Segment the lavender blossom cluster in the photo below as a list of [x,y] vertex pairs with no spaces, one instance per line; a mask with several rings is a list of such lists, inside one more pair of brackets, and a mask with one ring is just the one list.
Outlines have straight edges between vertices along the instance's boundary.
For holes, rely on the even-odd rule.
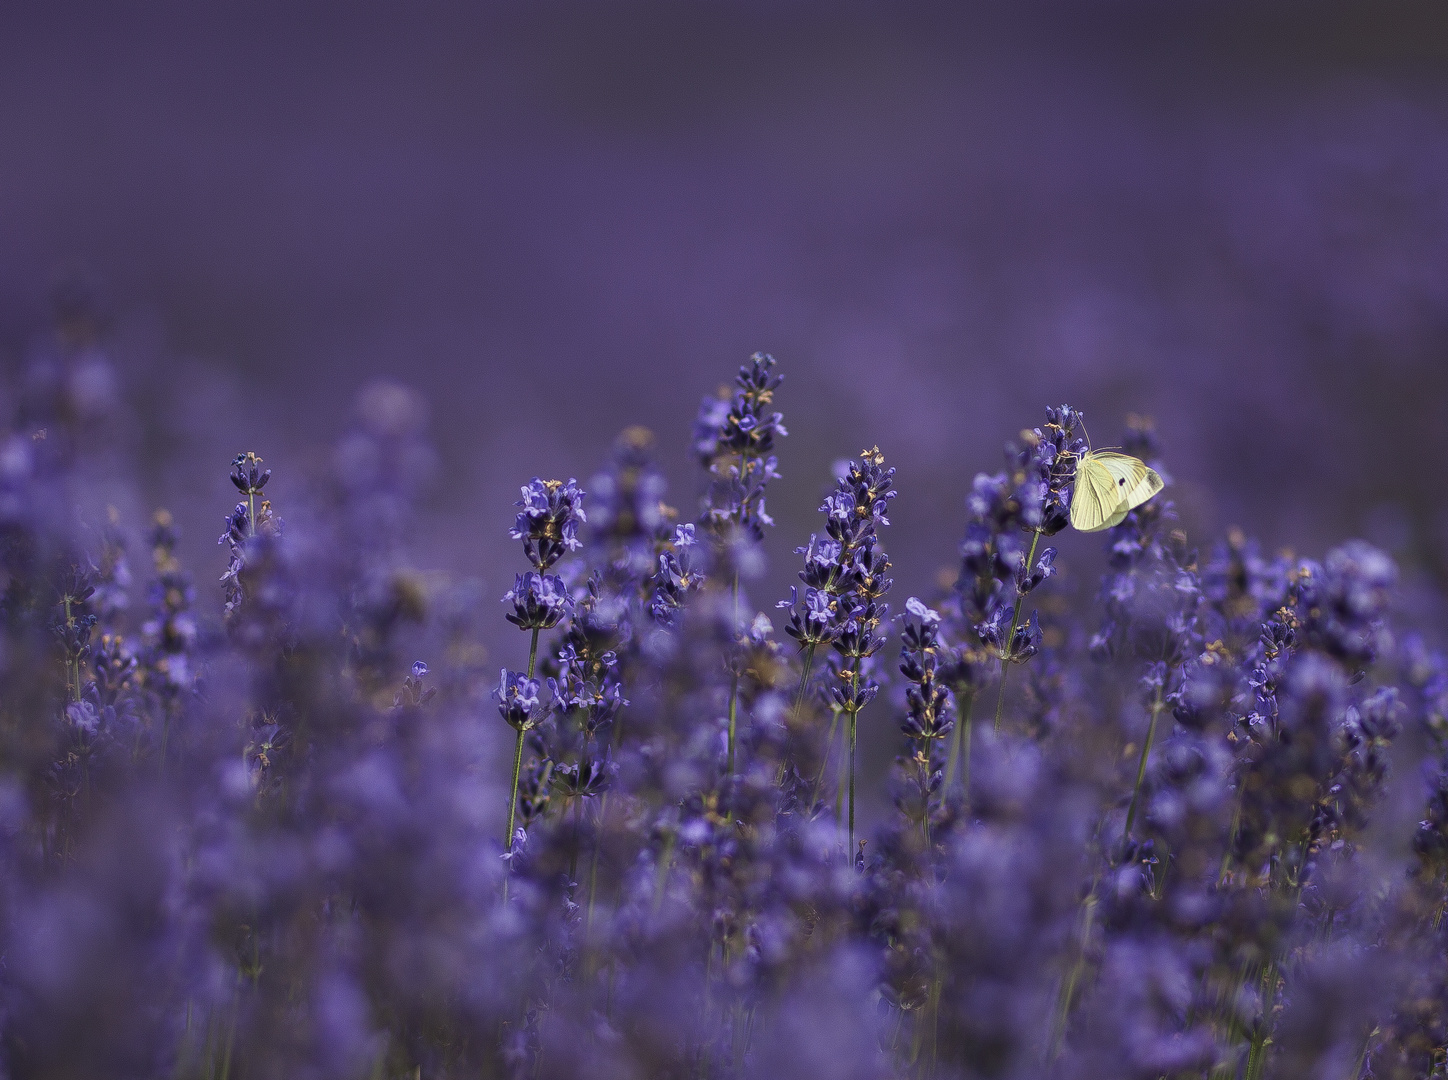
[[[183,567],[174,517],[159,510],[147,527],[113,511],[98,525],[75,508],[117,480],[94,390],[98,357],[75,350],[53,358],[15,393],[0,448],[0,1077],[351,1078],[1191,1078],[1448,1077],[1448,662],[1390,624],[1398,573],[1386,554],[1355,540],[1313,559],[1267,554],[1238,531],[1199,547],[1177,526],[1168,488],[1104,535],[1107,572],[1090,607],[1036,606],[1056,571],[1084,434],[1079,412],[1062,405],[1007,447],[1001,470],[975,477],[954,588],[892,604],[887,535],[896,472],[873,446],[844,468],[797,552],[800,586],[755,606],[783,426],[775,360],[756,354],[698,414],[692,449],[704,471],[697,513],[672,508],[647,430],[627,428],[597,477],[524,483],[510,533],[522,548],[501,603],[411,565],[407,538],[430,449],[416,398],[396,385],[370,389],[327,478],[315,478],[300,506],[272,506],[271,468],[254,452],[235,457],[216,565]],[[861,726],[897,732],[886,819],[858,816]],[[499,670],[480,646],[480,625],[506,619],[521,631]],[[1151,427],[1134,423],[1123,448],[1168,476]]]

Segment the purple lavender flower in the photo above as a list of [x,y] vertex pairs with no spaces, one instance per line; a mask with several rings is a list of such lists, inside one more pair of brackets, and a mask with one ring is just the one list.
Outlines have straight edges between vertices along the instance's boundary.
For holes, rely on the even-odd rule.
[[528,677],[525,673],[503,669],[498,686],[493,692],[493,697],[497,700],[499,713],[509,725],[521,731],[525,731],[536,724],[540,718],[539,680]]
[[700,565],[703,555],[698,549],[694,524],[677,525],[671,545],[658,555],[657,570],[653,578],[655,589],[650,609],[655,622],[671,628],[687,603],[689,596],[701,589],[707,578]]
[[694,451],[713,479],[706,503],[705,521],[716,534],[737,527],[747,540],[759,541],[773,521],[765,511],[765,489],[769,481],[778,477],[777,460],[773,453],[775,439],[789,434],[782,423],[782,414],[769,408],[783,377],[772,372],[777,360],[767,354],[757,353],[739,370],[733,391],[721,391],[721,397],[704,399],[694,427]]
[[896,470],[886,468],[878,447],[864,451],[848,468],[819,508],[826,516],[826,539],[814,536],[796,552],[805,555],[805,568],[799,575],[808,588],[803,603],[793,590],[790,603],[778,605],[791,613],[786,629],[803,647],[800,679],[793,713],[797,721],[805,701],[816,648],[827,641],[838,657],[828,695],[838,713],[826,738],[810,800],[814,800],[828,763],[839,715],[844,717],[843,733],[848,751],[848,767],[841,770],[848,783],[847,849],[853,862],[855,810],[854,782],[858,713],[878,695],[879,685],[871,676],[871,659],[886,641],[879,631],[890,610],[881,600],[891,587],[890,564],[878,542],[877,527],[888,523],[887,506],[896,493],[891,485]]
[[536,477],[522,488],[522,497],[515,505],[521,509],[508,536],[523,541],[525,554],[539,573],[546,571],[566,552],[576,550],[582,545],[578,537],[578,526],[587,520],[582,504],[585,493],[571,477],[566,483],[555,480],[544,481]]
[[253,452],[238,455],[233,461],[230,478],[235,487],[243,494],[250,496],[259,495],[271,476],[271,470],[261,468],[262,459]]
[[437,693],[437,687],[424,688],[424,678],[430,670],[424,661],[416,661],[412,666],[411,672],[405,679],[402,687],[395,696],[394,709],[417,709],[432,699]]
[[504,595],[503,601],[512,603],[514,610],[506,615],[507,620],[525,630],[551,629],[564,617],[572,603],[562,579],[554,575],[541,575],[535,572],[517,575],[514,587]]
[[992,670],[999,668],[994,727],[1001,727],[1009,668],[1038,654],[1043,636],[1036,611],[1021,621],[1024,599],[1055,572],[1056,549],[1048,547],[1038,553],[1040,538],[1061,531],[1069,521],[1069,488],[1074,476],[1074,463],[1087,446],[1076,430],[1081,426],[1081,414],[1068,406],[1048,409],[1045,427],[1021,431],[1019,441],[1006,445],[1007,470],[996,474],[977,473],[966,503],[971,516],[960,548],[961,568],[954,588],[959,599],[946,624],[946,638],[955,642],[944,675],[961,708],[962,719],[950,748],[944,783],[947,792],[953,788],[961,759],[968,763],[963,773],[967,793],[970,781],[968,764],[975,702]]

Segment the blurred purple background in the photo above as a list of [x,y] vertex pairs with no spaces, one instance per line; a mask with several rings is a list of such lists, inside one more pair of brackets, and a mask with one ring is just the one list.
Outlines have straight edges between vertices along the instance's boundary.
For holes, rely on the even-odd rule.
[[[426,509],[423,563],[482,578],[499,595],[523,561],[505,534],[517,486],[535,474],[589,478],[624,425],[653,427],[680,507],[691,512],[697,478],[685,449],[696,404],[756,349],[773,352],[788,377],[778,400],[793,435],[782,448],[771,578],[756,589],[762,607],[785,586],[833,461],[877,442],[900,470],[890,545],[903,601],[953,561],[971,475],[999,467],[1000,443],[1062,401],[1085,408],[1096,444],[1116,442],[1128,412],[1155,416],[1188,530],[1205,540],[1230,524],[1311,555],[1354,533],[1391,547],[1416,576],[1444,582],[1442,464],[1448,457],[1448,8],[1441,4],[1073,4],[541,3],[522,4],[7,4],[0,18],[0,358],[13,373],[37,346],[57,280],[93,282],[134,421],[127,440],[146,467],[136,506],[174,505],[204,579],[231,495],[226,464],[244,448],[266,457],[283,518],[346,425],[357,389],[381,376],[415,386],[430,402],[440,466]],[[1095,540],[1064,536],[1062,566],[1090,559]]]

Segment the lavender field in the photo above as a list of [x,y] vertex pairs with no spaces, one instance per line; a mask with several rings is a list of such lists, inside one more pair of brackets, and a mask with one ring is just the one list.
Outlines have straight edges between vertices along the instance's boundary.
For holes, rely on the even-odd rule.
[[[1025,3],[1012,14],[971,5],[585,5],[207,11],[164,3],[130,15],[86,2],[0,14],[0,733],[0,1080],[38,1078],[678,1078],[1224,1080],[1448,1077],[1448,530],[1438,470],[1448,454],[1448,22],[1434,5],[1258,4]],[[1092,489],[1107,447],[1134,458],[1113,489]]]
[[[847,462],[797,560],[800,585],[766,611],[752,603],[783,425],[775,359],[756,353],[724,396],[704,398],[691,445],[708,491],[695,515],[672,508],[645,429],[628,428],[591,482],[531,479],[516,504],[517,574],[502,613],[520,632],[499,676],[482,662],[475,623],[497,611],[412,569],[404,557],[419,403],[399,386],[374,386],[327,482],[292,526],[267,494],[272,471],[251,451],[232,462],[222,610],[205,609],[164,509],[141,538],[114,521],[79,527],[70,509],[88,445],[80,394],[100,360],[65,369],[3,446],[5,1056],[13,1076],[1427,1076],[1443,1071],[1448,999],[1448,661],[1388,620],[1399,573],[1389,555],[1354,539],[1316,560],[1268,555],[1238,531],[1200,548],[1177,526],[1168,486],[1102,533],[1109,566],[1092,605],[1042,618],[1087,447],[1080,413],[1056,407],[1006,447],[1002,469],[975,477],[954,585],[893,604],[887,529],[896,473],[876,447]],[[892,811],[867,829],[857,817],[858,729],[893,730]],[[1164,470],[1154,432],[1138,421],[1123,448]],[[508,788],[487,729],[504,724],[516,733]]]

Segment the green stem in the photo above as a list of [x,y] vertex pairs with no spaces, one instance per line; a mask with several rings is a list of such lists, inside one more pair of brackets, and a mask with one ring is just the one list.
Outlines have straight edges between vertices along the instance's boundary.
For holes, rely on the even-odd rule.
[[658,914],[662,906],[676,838],[675,833],[671,830],[666,838],[656,874],[655,890],[652,910],[654,915]]
[[230,1074],[232,1056],[238,1020],[237,1013],[239,1006],[239,990],[234,990],[230,1011],[227,1018],[225,1039],[219,1076],[219,1080],[227,1080]]
[[[506,831],[504,839],[505,852],[511,851],[516,817],[517,799],[525,735],[525,729],[520,726],[517,730]],[[540,629],[536,626],[532,630],[529,658],[526,678],[532,679],[535,668]],[[512,869],[510,860],[505,876],[503,895],[503,903],[507,901],[508,885]]]
[[[737,668],[738,656],[731,657],[732,676],[728,712],[727,751],[727,774],[733,777],[736,767],[736,726],[738,705],[739,675]],[[736,648],[739,631],[739,576],[737,568],[733,576],[732,597],[732,632],[736,637]]]
[[1244,1080],[1260,1080],[1264,1072],[1267,1055],[1267,1049],[1271,1041],[1271,1025],[1269,1021],[1278,990],[1279,982],[1278,969],[1275,961],[1269,961],[1263,974],[1261,986],[1261,995],[1264,1013],[1263,1022],[1253,1035]]
[[943,800],[953,786],[958,763],[962,773],[962,783],[968,803],[972,721],[975,695],[973,690],[966,693],[962,719],[956,726],[952,736],[942,791]]
[[[848,787],[848,866],[854,868],[855,802],[855,785],[857,720],[858,710],[849,710],[848,717],[849,762]],[[851,672],[852,696],[858,677],[858,672]]]
[[1098,881],[1093,881],[1092,887],[1083,905],[1082,928],[1075,959],[1071,969],[1061,986],[1048,1054],[1048,1063],[1055,1061],[1061,1052],[1076,988],[1084,971],[1090,934],[1093,927],[1095,910],[1098,902],[1096,892]]
[[891,1042],[891,1050],[892,1054],[898,1051],[899,1038],[903,1025],[905,1010],[898,1006],[894,1008],[895,1014],[895,1025],[892,1033]]
[[943,988],[943,980],[938,972],[933,982],[928,999],[927,1014],[929,1022],[928,1043],[928,1053],[925,1064],[925,1078],[929,1080],[934,1077],[938,1053],[938,1036],[940,1000]]
[[819,791],[828,766],[830,756],[833,750],[833,744],[840,714],[840,711],[833,711],[830,725],[827,736],[826,745],[820,768],[811,792],[810,806],[811,810],[818,798]]
[[738,674],[733,674],[728,711],[727,775],[732,777],[735,773],[736,767],[736,727],[738,703],[738,688],[739,678]]
[[743,1067],[751,1036],[752,1014],[747,1012],[742,1001],[737,1000],[731,1005],[732,1022],[733,1076],[743,1075],[744,1071]]
[[1130,841],[1149,753],[1152,747],[1159,717],[1163,709],[1164,684],[1157,689],[1155,700],[1152,705],[1149,725],[1140,756],[1134,787],[1126,818],[1123,840]]
[[1350,1080],[1356,1080],[1361,1074],[1374,1038],[1381,1032],[1380,1026],[1374,1026],[1365,1037],[1362,1048],[1355,1062],[1353,1069],[1349,1075]]
[[597,872],[599,860],[601,835],[606,812],[608,792],[604,791],[599,797],[599,810],[594,832],[594,840],[590,872],[585,921],[585,941],[591,941],[591,926],[594,912]]
[[931,816],[931,806],[928,794],[928,785],[930,773],[932,751],[928,741],[923,750],[925,758],[925,764],[916,767],[921,772],[922,790],[927,794],[923,801],[921,822],[922,834],[926,852],[930,854],[932,846],[930,822]]
[[[1225,987],[1219,985],[1214,995],[1214,1015],[1223,1022],[1226,1038],[1229,1043],[1234,1044],[1244,1035],[1236,1009],[1230,1007],[1230,1002],[1236,999],[1249,977],[1249,964],[1244,960],[1239,965],[1229,992]],[[1209,1073],[1208,1080],[1236,1080],[1238,1070],[1230,1063],[1221,1063]]]
[[[999,733],[1004,697],[1015,633],[1017,628],[1025,594],[1018,592],[1014,607],[1010,630],[1007,637],[1000,650],[1000,657],[1002,668],[994,721],[994,730]],[[1033,535],[1032,542],[1024,566],[1029,574],[1041,533],[1037,530]]]
[[803,655],[800,681],[795,698],[792,714],[792,720],[798,720],[806,695],[807,686],[816,647],[816,643],[812,642],[805,646]]
[[[713,1013],[713,1001],[712,984],[714,960],[714,946],[711,939],[707,945],[703,990],[703,1008],[704,1028],[707,1033]],[[698,1080],[707,1080],[709,1069],[709,1045],[711,1036],[703,1033],[697,1051]]]
[[569,867],[568,879],[570,888],[576,887],[578,853],[581,844],[582,828],[583,798],[579,796],[574,798],[574,835],[573,842],[570,846]]
[[[727,744],[728,774],[732,776],[735,771],[736,720],[739,674],[735,671],[732,678],[729,713]],[[739,632],[739,572],[736,566],[733,572],[731,618],[731,634],[737,643]],[[740,482],[747,485],[749,472],[749,449],[747,445],[740,453]],[[740,505],[739,519],[741,526],[745,511],[745,507]],[[731,656],[731,661],[738,659]]]
[[527,678],[532,679],[535,669],[538,641],[540,631],[538,627],[534,627],[532,633],[527,671]]
[[1218,875],[1218,886],[1224,884],[1232,870],[1233,852],[1239,828],[1242,808],[1243,790],[1242,778],[1239,777],[1235,799],[1233,816],[1229,830],[1227,841]]
[[[79,655],[67,656],[67,693],[73,697],[74,702],[79,703],[81,699],[81,685]],[[72,612],[72,601],[70,596],[66,594],[63,598],[65,613],[65,623],[68,628],[73,628],[76,623]]]
[[511,850],[515,822],[517,794],[520,780],[521,764],[524,746],[525,734],[524,729],[520,728],[516,731],[515,751],[511,783],[511,792],[505,837],[505,851]]

